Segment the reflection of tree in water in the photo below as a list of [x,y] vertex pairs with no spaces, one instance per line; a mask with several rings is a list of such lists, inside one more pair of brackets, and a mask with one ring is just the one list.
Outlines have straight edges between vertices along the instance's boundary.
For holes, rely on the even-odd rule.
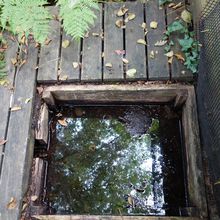
[[[52,143],[54,148],[53,156],[50,167],[49,180],[51,188],[49,194],[52,207],[56,209],[58,213],[99,214],[118,214],[122,213],[133,214],[137,213],[150,214],[155,206],[155,191],[153,194],[152,179],[152,168],[154,173],[153,177],[159,178],[153,182],[158,183],[157,192],[157,206],[160,207],[163,202],[163,192],[161,186],[161,173],[160,164],[156,164],[156,168],[152,165],[154,159],[159,160],[159,158],[152,158],[161,154],[155,154],[155,150],[152,151],[152,134],[147,133],[140,136],[131,136],[127,130],[125,124],[115,119],[79,118],[68,118],[68,127],[64,128],[57,124],[56,131],[57,143]],[[157,143],[158,139],[156,135],[158,127],[158,123],[154,120],[150,129],[154,135],[153,142]],[[160,151],[159,145],[156,148]]]

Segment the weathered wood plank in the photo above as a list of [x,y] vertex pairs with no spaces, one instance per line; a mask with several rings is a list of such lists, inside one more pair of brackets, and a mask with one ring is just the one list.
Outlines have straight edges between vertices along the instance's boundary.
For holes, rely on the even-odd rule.
[[40,117],[37,124],[37,128],[35,130],[35,139],[39,141],[41,144],[45,144],[45,146],[48,142],[49,128],[48,130],[49,117],[48,108],[46,104],[45,103],[41,106],[40,113]]
[[[186,68],[183,63],[181,63],[174,55],[173,61],[171,65],[171,78],[172,80],[183,81],[192,81],[193,79],[193,73],[186,69]],[[181,6],[180,8],[174,9],[176,10],[169,8],[167,10],[167,21],[168,25],[172,23],[176,18],[179,18],[183,9]],[[174,52],[174,54],[179,53],[181,53],[181,49],[178,42],[177,42],[178,40],[181,36],[181,34],[176,33],[172,35],[170,39],[172,39],[175,45],[175,46],[171,47]],[[177,4],[184,1],[178,0],[174,0],[173,2]]]
[[137,41],[140,39],[145,39],[145,36],[143,28],[141,26],[144,21],[144,5],[138,1],[136,2],[128,2],[125,4],[125,8],[129,9],[129,13],[134,13],[136,17],[132,20],[127,22],[126,25],[125,33],[126,39],[125,38],[126,44],[126,59],[130,62],[126,66],[126,70],[135,68],[137,72],[133,77],[126,75],[127,80],[128,79],[147,79],[146,64],[146,46],[142,44],[138,44]]
[[59,61],[60,37],[60,32],[61,28],[60,25],[60,21],[57,20],[58,10],[58,9],[54,7],[50,7],[50,10],[54,17],[50,22],[50,29],[51,27],[50,33],[48,37],[51,41],[48,45],[42,45],[42,47],[40,53],[40,57],[38,69],[38,74],[37,79],[39,83],[57,82],[58,63]]
[[[80,79],[80,42],[77,42],[72,39],[73,38],[69,36],[64,33],[63,32],[63,36],[62,41],[68,40],[70,43],[70,45],[66,48],[61,48],[61,56],[60,71],[59,80],[65,80],[65,82],[70,82],[79,81]],[[73,62],[76,63],[77,63],[77,67],[74,68],[73,66]]]
[[[36,78],[36,72],[35,67],[37,63],[38,50],[33,43],[29,45],[27,63],[20,68],[20,70],[16,74],[13,106],[21,106],[22,109],[18,111],[12,111],[10,117],[8,130],[7,141],[5,148],[4,158],[2,166],[2,177],[0,183],[0,213],[1,219],[8,220],[19,220],[23,197],[27,189],[31,166],[34,146],[34,142],[33,133],[31,129],[31,125],[33,105],[33,99],[35,90]],[[14,202],[13,208],[7,207],[12,198]],[[24,102],[30,98],[31,98],[30,102]]]
[[81,80],[84,81],[93,81],[93,80],[97,81],[101,81],[102,79],[102,42],[103,38],[102,21],[102,15],[103,13],[102,6],[100,3],[100,10],[96,12],[96,14],[97,18],[95,22],[95,26],[90,30],[89,35],[89,36],[84,38],[83,43],[82,65]]
[[[116,14],[119,9],[122,5],[121,3],[106,3],[104,9],[105,11],[104,39],[104,75],[103,77],[104,81],[120,80],[124,79],[123,64],[122,59],[122,55],[117,55],[114,50],[123,50],[123,30],[115,25],[116,21],[120,19]],[[105,66],[107,63],[111,63],[113,65],[112,69]]]
[[[9,86],[5,87],[4,86],[0,86],[0,95],[1,93],[0,100],[1,117],[0,130],[0,139],[5,139],[6,131],[8,120],[10,104],[12,96],[12,90],[10,90],[10,87],[12,87],[14,78],[15,71],[15,67],[14,66],[11,62],[11,59],[16,57],[16,52],[17,54],[18,47],[17,43],[11,40],[8,36],[8,35],[4,37],[7,39],[8,43],[8,47],[5,53],[6,68],[7,74],[8,74],[7,79],[9,83]],[[0,176],[1,174],[1,167],[3,156],[2,154],[4,150],[4,146],[2,144],[0,147]]]
[[45,216],[41,215],[43,216],[33,216],[36,218],[40,220],[198,220],[201,218],[195,217],[173,217],[165,216],[167,217],[159,216],[161,217],[145,216],[101,216],[83,215],[79,215],[65,216],[59,215],[49,216]]
[[[155,47],[155,43],[158,41],[162,40],[164,31],[166,30],[165,16],[165,12],[164,9],[160,9],[159,6],[159,1],[150,1],[146,3],[146,21],[148,29],[147,37],[148,49],[148,72],[149,80],[169,80],[170,78],[169,68],[168,61],[167,57],[164,54],[164,47]],[[158,22],[158,26],[155,30],[150,28],[150,24],[153,20],[154,21]],[[154,57],[152,57],[152,52],[154,55]]]
[[[83,85],[85,86],[80,85],[76,85],[72,86],[73,85],[59,86],[53,86],[46,88],[43,94],[43,98],[47,104],[53,104],[55,98],[55,101],[75,101],[79,102],[80,101],[97,103],[98,102],[104,102],[106,103],[115,101],[116,102],[138,102],[138,101],[147,103],[155,103],[170,102],[175,101],[176,97],[180,92],[183,93],[185,92],[187,95],[187,86],[177,85],[160,85],[149,84],[145,85]],[[51,94],[51,96],[48,95]]]

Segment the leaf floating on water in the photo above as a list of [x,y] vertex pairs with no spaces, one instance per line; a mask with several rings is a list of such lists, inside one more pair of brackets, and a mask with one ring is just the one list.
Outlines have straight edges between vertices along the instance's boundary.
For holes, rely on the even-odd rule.
[[62,119],[58,120],[58,122],[61,126],[66,127],[67,127],[68,123],[67,123],[66,119],[64,119],[60,120]]
[[11,108],[11,112],[18,111],[22,109],[21,106],[15,106]]
[[127,59],[123,58],[122,59],[122,60],[124,64],[128,64],[129,62]]
[[158,26],[158,22],[154,21],[153,20],[150,24],[150,26],[152,29],[156,29]]
[[146,41],[144,39],[140,39],[136,41],[138,42],[136,43],[140,44],[147,45]]
[[7,205],[8,210],[9,209],[13,209],[16,208],[17,204],[16,199],[13,197],[12,197]]
[[186,22],[187,23],[191,23],[192,21],[192,15],[189,11],[185,9],[185,10],[182,11],[181,16],[182,20]]
[[163,46],[168,42],[165,40],[161,40],[159,41],[158,41],[153,45],[158,46]]
[[131,69],[127,70],[126,74],[127,76],[132,78],[133,77],[134,77],[137,72],[137,70],[133,68],[134,69]]
[[7,141],[8,140],[2,139],[0,139],[0,146],[5,144]]
[[62,43],[62,47],[65,48],[69,47],[70,43],[70,41],[68,40],[64,40]]

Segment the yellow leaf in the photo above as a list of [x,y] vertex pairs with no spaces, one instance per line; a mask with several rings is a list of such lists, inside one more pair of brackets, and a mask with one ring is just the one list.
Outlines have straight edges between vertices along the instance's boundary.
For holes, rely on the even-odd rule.
[[128,17],[127,17],[129,21],[135,19],[136,15],[133,13],[128,13]]
[[127,76],[132,78],[133,77],[134,77],[137,72],[137,70],[133,68],[134,69],[131,69],[127,70],[126,74]]
[[112,68],[113,67],[112,63],[107,63],[104,65],[108,68]]
[[182,54],[177,53],[175,54],[174,54],[177,59],[182,61],[185,62],[185,59]]
[[164,55],[168,57],[169,57],[169,58],[174,56],[174,52],[172,51],[169,52]]
[[152,29],[156,29],[158,26],[158,22],[154,21],[153,20],[150,24],[150,26]]
[[64,40],[62,43],[62,47],[65,48],[66,48],[70,45],[70,41],[68,40]]
[[144,39],[140,39],[136,41],[138,42],[136,43],[140,44],[147,45],[146,41]]
[[11,112],[18,111],[22,109],[21,106],[14,106],[11,108]]
[[124,20],[120,19],[116,21],[115,24],[118,28],[122,28],[123,26],[123,21]]
[[120,17],[124,15],[128,12],[128,9],[124,7],[122,7],[118,10],[117,15],[119,17]]
[[182,20],[186,22],[187,23],[191,23],[192,21],[192,14],[188,11],[186,9],[182,11],[181,16]]
[[123,58],[122,59],[122,60],[124,64],[128,64],[129,62],[127,59]]
[[16,199],[13,197],[12,197],[7,205],[8,210],[9,209],[13,209],[16,208],[17,204]]

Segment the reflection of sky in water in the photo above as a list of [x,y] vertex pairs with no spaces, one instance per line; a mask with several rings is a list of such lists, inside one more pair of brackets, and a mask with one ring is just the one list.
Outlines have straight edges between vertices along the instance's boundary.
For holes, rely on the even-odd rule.
[[[68,126],[63,127],[57,123],[56,128],[56,136],[57,140],[54,144],[55,149],[51,163],[49,175],[49,182],[54,182],[51,186],[49,194],[52,207],[56,209],[57,213],[66,214],[83,214],[87,213],[92,214],[132,214],[165,215],[163,187],[162,162],[162,156],[159,139],[156,135],[151,135],[151,127],[148,132],[141,135],[133,135],[129,133],[127,124],[114,119],[109,119],[85,118],[67,118]],[[155,118],[154,122],[160,123]]]

